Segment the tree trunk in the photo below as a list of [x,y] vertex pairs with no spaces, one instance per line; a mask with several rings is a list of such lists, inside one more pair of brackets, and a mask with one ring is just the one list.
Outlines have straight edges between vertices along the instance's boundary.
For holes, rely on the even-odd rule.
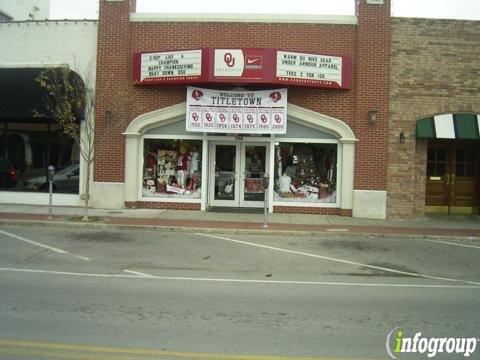
[[86,174],[85,178],[84,195],[84,217],[83,215],[82,221],[89,221],[88,211],[89,205],[89,188],[90,182],[89,180],[90,178],[91,160],[87,160],[89,161],[86,161]]

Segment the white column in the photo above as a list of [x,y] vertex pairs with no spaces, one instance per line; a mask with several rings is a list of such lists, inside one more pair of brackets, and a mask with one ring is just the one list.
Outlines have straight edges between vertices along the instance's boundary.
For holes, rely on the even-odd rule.
[[133,202],[138,201],[138,197],[139,193],[140,185],[139,179],[141,175],[140,173],[141,169],[140,162],[140,155],[139,151],[140,147],[140,141],[141,137],[140,134],[125,134],[126,139],[125,156],[125,177],[124,198],[126,202]]
[[274,185],[274,181],[275,173],[274,175],[275,161],[275,141],[273,138],[267,145],[267,156],[269,157],[268,166],[269,176],[268,199],[268,211],[269,213],[273,213],[273,199]]
[[[202,170],[201,179],[201,210],[204,211],[206,210],[207,196],[208,182],[207,184],[208,175],[210,171],[210,165],[208,162],[209,155],[208,152],[209,146],[209,142],[204,135],[202,142],[202,162],[201,166]],[[214,181],[213,177],[210,181]]]
[[341,193],[341,203],[340,205],[341,209],[353,209],[353,200],[354,180],[355,148],[355,141],[342,141],[342,164],[341,162],[342,170]]

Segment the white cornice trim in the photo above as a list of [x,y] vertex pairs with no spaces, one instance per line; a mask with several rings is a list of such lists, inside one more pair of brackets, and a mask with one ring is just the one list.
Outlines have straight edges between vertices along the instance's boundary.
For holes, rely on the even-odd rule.
[[309,24],[355,25],[357,25],[358,21],[356,16],[342,15],[304,15],[296,14],[292,15],[284,14],[234,14],[212,13],[130,13],[130,22],[214,22],[268,23],[286,23]]
[[14,63],[10,64],[0,64],[0,69],[13,69],[34,68],[44,68],[69,67],[69,65],[65,63],[47,63],[49,64],[43,63]]
[[128,126],[126,130],[123,134],[128,137],[134,137],[142,133],[153,124],[158,124],[158,126],[174,118],[181,117],[185,117],[186,113],[186,103],[184,102],[179,104],[156,110],[141,115],[134,119]]

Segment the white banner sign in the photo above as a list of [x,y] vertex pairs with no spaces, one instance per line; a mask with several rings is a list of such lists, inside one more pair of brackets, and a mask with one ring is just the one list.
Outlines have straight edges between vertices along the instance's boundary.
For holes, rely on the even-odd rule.
[[215,90],[193,87],[187,87],[187,109],[186,130],[198,132],[274,134],[285,134],[287,127],[287,89],[278,89],[263,91],[231,91]]
[[140,81],[144,81],[148,79],[156,80],[168,78],[180,78],[192,76],[201,76],[202,71],[201,67],[202,59],[202,50],[186,50],[184,51],[149,53],[145,53],[141,55]]
[[242,50],[229,50],[215,49],[214,70],[214,76],[219,77],[241,77],[245,67],[244,60],[244,56]]
[[342,57],[337,57],[331,56],[282,51],[277,51],[277,64],[276,77],[286,79],[284,80],[291,79],[294,81],[317,82],[332,82],[336,83],[340,86],[342,86]]

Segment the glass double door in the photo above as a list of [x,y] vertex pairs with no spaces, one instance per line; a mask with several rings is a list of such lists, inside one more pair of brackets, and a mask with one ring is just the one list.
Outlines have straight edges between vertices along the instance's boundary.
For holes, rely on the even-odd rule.
[[211,154],[209,188],[209,200],[210,206],[247,207],[263,207],[264,196],[264,192],[262,184],[262,178],[268,167],[267,161],[268,157],[267,144],[261,143],[239,143],[215,142],[211,144],[210,153]]

